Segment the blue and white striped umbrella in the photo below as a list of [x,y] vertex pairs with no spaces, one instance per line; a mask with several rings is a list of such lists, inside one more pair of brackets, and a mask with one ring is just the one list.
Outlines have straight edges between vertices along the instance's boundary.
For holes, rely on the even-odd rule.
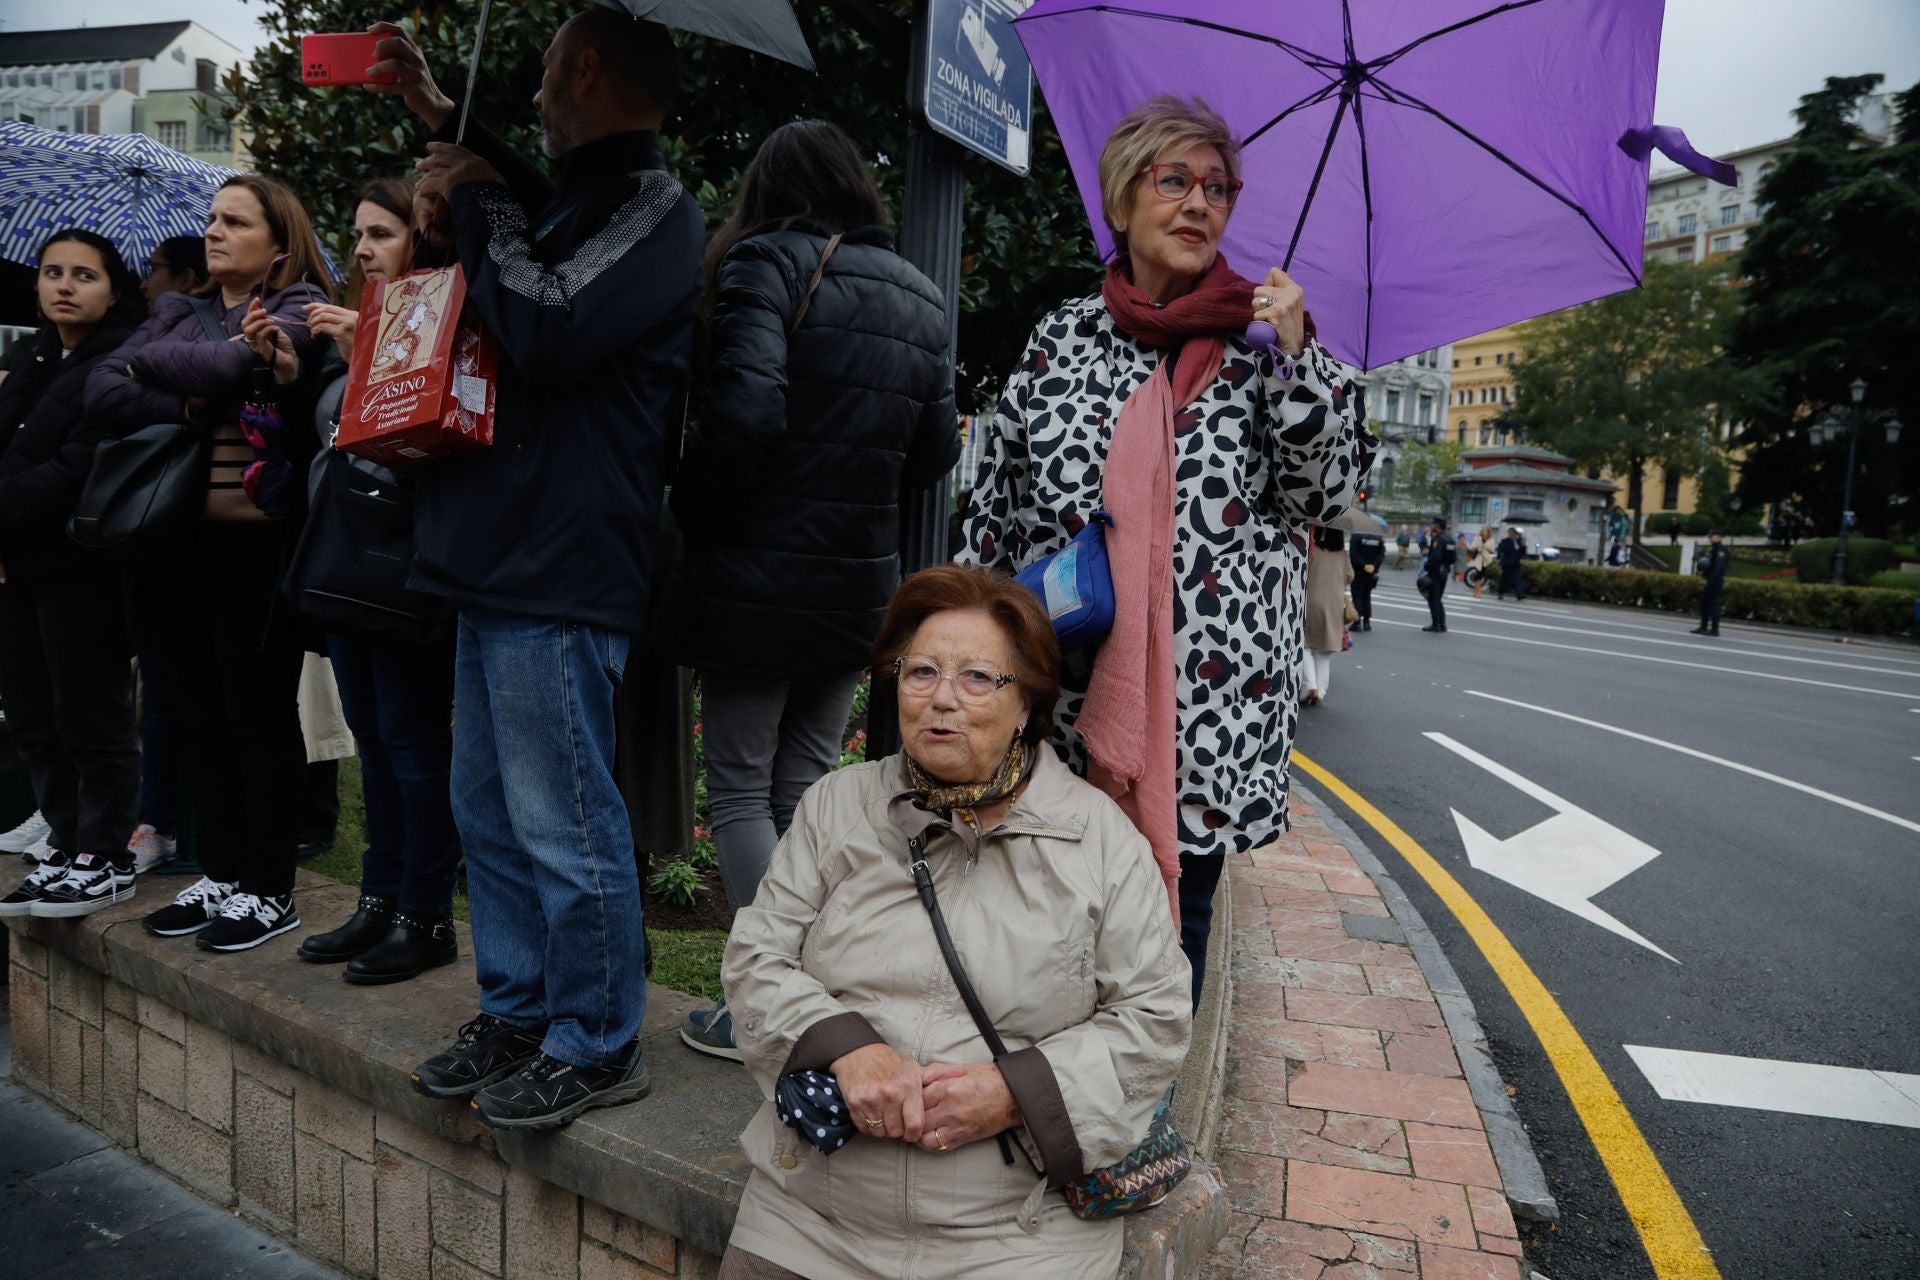
[[113,242],[136,273],[161,241],[175,235],[198,235],[204,230],[214,194],[234,170],[194,160],[143,135],[89,135],[57,132],[14,121],[0,121],[0,189],[8,193],[0,206],[0,257],[33,266],[39,248],[53,232],[72,226],[92,231]]

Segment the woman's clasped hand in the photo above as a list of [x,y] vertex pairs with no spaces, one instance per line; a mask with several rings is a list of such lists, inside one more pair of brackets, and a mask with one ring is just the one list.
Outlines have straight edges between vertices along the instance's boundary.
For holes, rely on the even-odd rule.
[[870,1044],[845,1054],[831,1065],[852,1117],[866,1136],[904,1141],[930,1151],[944,1151],[998,1134],[1021,1123],[1019,1110],[997,1065],[935,1063],[924,1067],[886,1044]]

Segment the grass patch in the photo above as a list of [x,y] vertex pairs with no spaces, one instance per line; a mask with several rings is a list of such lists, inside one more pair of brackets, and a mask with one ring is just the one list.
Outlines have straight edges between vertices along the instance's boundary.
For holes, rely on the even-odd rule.
[[[1796,582],[1798,578],[1791,572],[1785,572],[1780,564],[1743,559],[1737,554],[1729,562],[1728,577],[1736,579],[1763,579],[1779,582]],[[1677,572],[1682,548],[1675,546],[1655,546],[1649,545],[1648,549],[1660,559],[1668,572]]]
[[720,978],[720,966],[728,935],[718,930],[681,931],[648,930],[648,938],[653,951],[652,981],[667,987],[717,1001],[723,994]]
[[[648,929],[654,959],[652,982],[713,1000],[721,999],[720,962],[728,934],[711,930],[679,931]],[[340,812],[335,846],[301,864],[309,870],[348,885],[358,886],[361,873],[361,856],[365,846],[364,803],[358,759],[341,760],[339,784]],[[453,908],[456,918],[469,921],[469,903],[465,893],[456,893]]]

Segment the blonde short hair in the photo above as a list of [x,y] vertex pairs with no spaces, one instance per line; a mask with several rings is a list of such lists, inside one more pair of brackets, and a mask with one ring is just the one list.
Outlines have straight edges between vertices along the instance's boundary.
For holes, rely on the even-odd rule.
[[1116,224],[1126,213],[1143,170],[1161,154],[1199,144],[1210,145],[1221,153],[1229,177],[1239,179],[1239,147],[1223,117],[1201,97],[1184,98],[1164,93],[1138,104],[1115,126],[1104,145],[1099,164],[1103,217],[1114,238],[1117,256],[1127,255],[1126,237]]

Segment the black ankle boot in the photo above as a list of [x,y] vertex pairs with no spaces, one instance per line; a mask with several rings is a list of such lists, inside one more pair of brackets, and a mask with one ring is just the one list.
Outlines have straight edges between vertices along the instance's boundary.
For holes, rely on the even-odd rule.
[[357,911],[345,924],[331,931],[306,938],[296,952],[301,959],[315,963],[337,963],[349,961],[377,944],[388,935],[398,903],[396,898],[362,895]]
[[431,922],[396,912],[389,932],[377,945],[357,956],[348,965],[344,978],[349,983],[371,985],[399,982],[411,979],[428,969],[452,963],[458,956],[457,940],[450,916]]

